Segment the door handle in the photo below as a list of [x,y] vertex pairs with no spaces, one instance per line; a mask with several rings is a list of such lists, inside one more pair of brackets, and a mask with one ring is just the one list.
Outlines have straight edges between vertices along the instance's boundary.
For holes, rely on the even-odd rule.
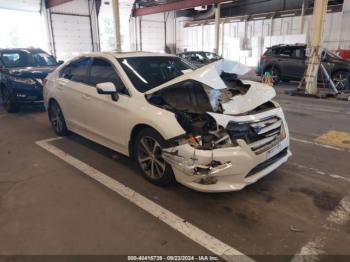
[[81,96],[83,97],[82,98],[86,100],[90,100],[91,98],[91,97],[85,94]]
[[57,85],[57,89],[62,90],[63,90],[64,86],[63,88],[63,85],[59,84]]

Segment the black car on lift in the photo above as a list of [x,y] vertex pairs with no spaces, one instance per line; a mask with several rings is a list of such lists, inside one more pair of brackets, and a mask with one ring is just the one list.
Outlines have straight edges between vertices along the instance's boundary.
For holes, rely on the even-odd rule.
[[[296,44],[294,45],[278,45],[270,47],[262,56],[256,70],[257,75],[262,76],[266,72],[270,72],[273,78],[275,85],[281,81],[288,81],[292,80],[299,81],[302,79],[307,67],[306,44]],[[350,61],[343,59],[329,51],[324,51],[322,54],[322,63],[333,80],[339,91],[349,88],[348,80],[350,75]],[[319,81],[323,80],[321,75],[319,72]]]
[[2,98],[2,102],[7,112],[14,113],[18,111],[20,106],[24,104],[30,104],[42,102],[43,98],[43,82],[47,75],[55,69],[62,62],[58,63],[54,57],[41,49],[33,48],[18,48],[16,49],[0,49],[0,94]]

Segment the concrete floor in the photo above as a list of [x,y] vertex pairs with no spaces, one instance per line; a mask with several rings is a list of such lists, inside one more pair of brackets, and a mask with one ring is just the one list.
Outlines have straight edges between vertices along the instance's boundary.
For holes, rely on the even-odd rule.
[[[334,101],[279,95],[277,99],[284,108],[292,137],[291,146],[293,157],[275,172],[240,192],[217,194],[205,194],[196,192],[179,185],[166,188],[157,187],[145,181],[131,160],[76,135],[52,142],[52,144],[150,199],[225,243],[258,261],[289,261],[296,254],[310,250],[310,246],[316,245],[317,254],[332,255],[350,255],[350,234],[349,209],[345,209],[341,222],[330,219],[348,199],[350,186],[350,151],[338,150],[311,143],[315,138],[331,130],[350,132],[350,110],[348,102]],[[27,107],[18,114],[7,114],[0,108],[0,254],[133,254],[197,254],[211,254],[209,251],[82,173],[36,145],[36,141],[55,136],[48,122],[46,112],[39,108]],[[331,257],[323,256],[320,260],[329,261]]]

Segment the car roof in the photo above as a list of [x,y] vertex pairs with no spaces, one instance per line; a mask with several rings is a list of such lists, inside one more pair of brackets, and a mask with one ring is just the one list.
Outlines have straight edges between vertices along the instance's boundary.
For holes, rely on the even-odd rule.
[[272,49],[277,48],[292,47],[305,47],[308,45],[300,43],[299,44],[297,43],[295,44],[283,44],[275,45],[268,48]]
[[214,52],[206,51],[186,51],[188,52],[177,53],[179,54],[183,54],[198,53],[212,53]]
[[1,49],[0,47],[0,52],[28,52],[34,53],[39,52],[46,52],[44,51],[40,48],[3,48]]
[[[176,57],[175,55],[171,54],[164,53],[146,52],[142,51],[126,52],[117,52],[111,51],[113,52],[101,52],[103,53],[102,54],[106,54],[111,55],[117,58],[121,58],[136,57]],[[95,56],[101,54],[101,53],[100,53],[92,53],[90,54]]]

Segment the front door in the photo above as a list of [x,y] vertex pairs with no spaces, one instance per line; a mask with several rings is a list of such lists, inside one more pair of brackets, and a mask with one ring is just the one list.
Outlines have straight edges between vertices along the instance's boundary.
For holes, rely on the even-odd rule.
[[[127,91],[114,66],[109,60],[102,58],[94,58],[90,69],[89,88],[86,89],[82,101],[82,105],[84,113],[84,121],[86,125],[88,134],[87,135],[96,141],[106,146],[122,152],[127,150],[129,137],[125,132],[125,125],[123,124],[128,114],[128,105],[130,98]],[[111,95],[97,94],[96,85],[105,82],[112,82],[116,87],[118,91],[118,97],[117,101],[113,100]]]

